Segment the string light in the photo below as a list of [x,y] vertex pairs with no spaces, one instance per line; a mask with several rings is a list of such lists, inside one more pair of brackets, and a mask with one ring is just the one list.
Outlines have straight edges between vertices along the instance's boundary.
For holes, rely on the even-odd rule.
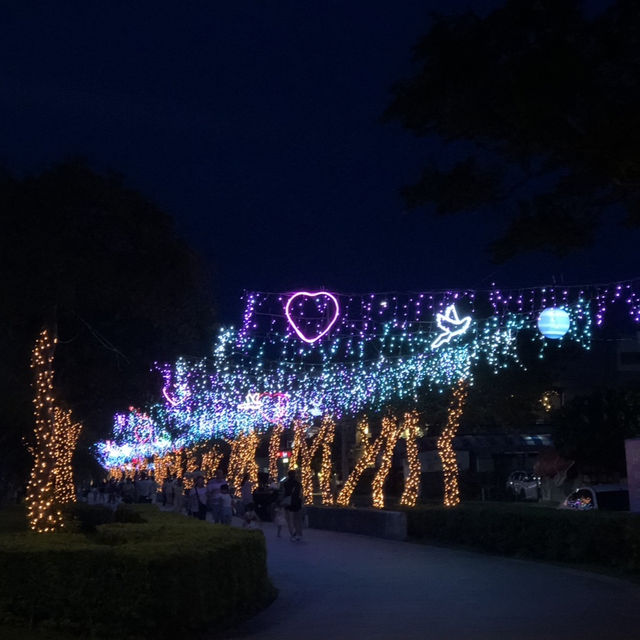
[[239,436],[230,442],[231,446],[227,477],[236,497],[240,497],[240,489],[243,478],[245,474],[249,474],[249,479],[254,485],[257,485],[258,475],[258,467],[255,457],[256,452],[259,442],[259,437],[256,431]]
[[333,504],[333,497],[331,491],[332,459],[331,451],[335,433],[335,421],[329,416],[324,416],[319,430],[315,437],[307,444],[307,437],[308,425],[299,420],[295,422],[293,427],[294,435],[291,458],[291,468],[300,468],[304,503],[312,505],[313,491],[313,474],[312,463],[318,451],[322,449],[321,464],[321,469],[319,473],[321,495],[323,504]]
[[171,473],[171,454],[167,454],[165,455],[158,455],[154,456],[154,477],[156,482],[161,489],[165,481]]
[[[338,495],[337,502],[341,506],[349,506],[353,492],[364,471],[375,464],[375,461],[384,441],[379,437],[372,441],[368,440],[365,445],[363,452],[354,469],[348,477]],[[363,417],[359,423],[359,428],[362,433],[369,433],[368,421],[368,417]]]
[[269,443],[269,473],[271,480],[276,481],[279,479],[278,467],[278,463],[281,440],[284,429],[283,424],[278,423],[273,426]]
[[332,505],[334,501],[333,495],[331,490],[332,464],[332,447],[335,436],[335,421],[329,416],[323,417],[323,423],[321,431],[317,437],[322,433],[322,459],[320,477],[320,487],[323,505]]
[[33,465],[28,484],[26,500],[28,521],[32,530],[40,533],[56,531],[64,526],[63,517],[58,505],[76,501],[71,462],[81,428],[81,424],[73,421],[71,411],[61,409],[55,405],[53,386],[53,367],[56,339],[51,337],[47,329],[43,329],[38,336],[32,354],[31,366],[35,372],[34,388],[35,444],[30,449],[34,457]]
[[404,419],[403,426],[406,443],[406,448],[409,470],[400,501],[400,505],[411,507],[415,506],[417,502],[421,480],[421,466],[417,442],[419,434],[418,419],[418,415],[416,411],[404,413]]
[[382,420],[382,429],[378,439],[384,442],[382,449],[381,463],[375,476],[372,483],[372,487],[373,507],[382,509],[384,506],[384,497],[383,488],[391,467],[393,453],[396,443],[400,436],[400,430],[398,427],[398,422],[396,416],[385,416]]
[[294,437],[292,445],[292,454],[290,463],[290,467],[294,469],[300,469],[304,504],[308,504],[312,503],[313,484],[311,467],[310,462],[310,454],[305,437],[308,426],[302,420],[295,420],[293,426]]
[[215,445],[209,449],[201,449],[201,469],[204,475],[209,478],[213,477],[219,467],[224,455],[217,445]]
[[444,488],[444,505],[448,507],[458,506],[460,499],[458,477],[458,468],[456,455],[452,445],[453,440],[459,427],[468,390],[467,381],[461,380],[453,391],[453,397],[448,410],[448,417],[446,426],[437,441],[438,452],[443,466]]
[[[191,448],[214,437],[240,441],[229,467],[257,469],[246,460],[247,435],[256,438],[273,424],[294,426],[294,469],[299,460],[306,496],[312,493],[311,462],[323,439],[307,445],[305,422],[321,412],[336,419],[368,412],[379,413],[399,401],[415,401],[428,390],[444,393],[463,380],[470,386],[477,363],[484,362],[496,373],[512,365],[522,366],[517,350],[523,336],[538,345],[541,358],[547,350],[571,341],[588,350],[593,326],[602,327],[611,303],[627,304],[631,319],[640,323],[640,280],[574,287],[543,287],[505,291],[500,289],[348,295],[320,291],[291,294],[247,293],[241,329],[221,328],[213,349],[213,358],[191,362],[181,359],[172,364],[157,364],[163,379],[159,402],[142,411],[134,409],[115,417],[113,439],[97,445],[104,466],[131,465],[131,461],[159,456],[180,448]],[[545,309],[556,309],[569,317],[569,329],[562,338],[547,339],[538,329],[538,318]],[[383,463],[390,454],[387,438],[366,445],[359,463],[375,452],[371,466],[384,445]],[[410,471],[405,489],[406,499],[411,501],[417,480],[410,470],[415,449],[412,437],[406,440]],[[337,500],[350,501],[353,490],[350,475]],[[330,474],[325,469],[325,445],[320,476],[323,498]],[[270,440],[269,449],[269,473],[278,472]],[[451,453],[444,437],[442,453],[450,460]],[[488,307],[490,315],[480,315]]]
[[76,501],[75,486],[74,487],[72,461],[82,426],[81,422],[73,422],[71,410],[63,410],[58,407],[53,407],[53,436],[54,458],[55,462],[53,470],[56,502],[60,504],[67,504]]

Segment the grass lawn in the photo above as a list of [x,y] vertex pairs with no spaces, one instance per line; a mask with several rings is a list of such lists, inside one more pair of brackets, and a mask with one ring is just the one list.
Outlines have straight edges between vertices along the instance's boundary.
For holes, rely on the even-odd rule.
[[[60,634],[53,631],[42,631],[30,630],[23,627],[17,627],[0,624],[0,637],[3,640],[70,640],[73,636],[66,634]],[[4,508],[0,509],[0,534],[26,532],[28,528],[27,526],[25,509],[23,505],[11,505]]]

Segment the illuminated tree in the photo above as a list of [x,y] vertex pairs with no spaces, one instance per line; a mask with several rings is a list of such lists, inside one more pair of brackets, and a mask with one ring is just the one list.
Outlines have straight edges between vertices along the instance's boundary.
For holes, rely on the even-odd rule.
[[[338,496],[337,503],[342,506],[348,506],[356,486],[364,471],[368,468],[374,466],[377,458],[381,453],[381,461],[372,483],[373,506],[377,508],[384,508],[384,498],[383,487],[390,470],[394,448],[401,434],[402,429],[399,425],[396,416],[385,416],[382,420],[382,429],[378,437],[374,441],[367,440],[364,444],[364,450],[354,469],[348,478]],[[368,433],[368,420],[364,417],[358,425],[358,432],[363,439]]]
[[409,474],[405,481],[404,489],[399,503],[404,506],[415,506],[419,493],[421,478],[421,466],[419,455],[417,440],[419,434],[418,419],[418,415],[416,411],[404,413],[403,431],[406,442],[406,446],[409,469]]
[[335,433],[335,423],[330,416],[324,416],[320,429],[311,442],[307,443],[306,437],[307,425],[301,421],[294,421],[294,437],[291,462],[292,468],[300,467],[302,480],[304,504],[312,504],[313,478],[312,461],[322,446],[322,459],[320,475],[320,486],[323,505],[333,504],[333,497],[331,493],[331,485],[332,463],[331,451]]
[[468,391],[467,381],[461,380],[453,391],[453,397],[448,412],[447,423],[437,442],[438,451],[443,467],[444,489],[444,504],[448,507],[457,506],[460,502],[458,478],[458,466],[455,452],[452,445],[453,440],[458,430]]
[[34,438],[35,442],[31,450],[34,459],[27,490],[28,519],[31,528],[38,533],[55,531],[64,526],[60,505],[75,501],[75,494],[71,462],[81,428],[81,424],[73,421],[71,411],[60,409],[55,403],[53,384],[54,373],[53,368],[56,340],[47,329],[43,329],[39,335],[33,350],[31,365],[35,373],[35,395],[33,400],[35,420]]
[[379,468],[373,480],[372,484],[373,506],[377,508],[384,508],[384,495],[383,490],[386,479],[391,468],[393,453],[396,443],[400,436],[400,430],[398,426],[398,422],[396,416],[385,416],[382,421],[382,430],[378,439],[384,442],[382,449],[382,456]]
[[258,475],[258,466],[255,458],[258,445],[260,440],[260,437],[256,430],[248,433],[239,435],[234,439],[230,441],[231,447],[227,477],[235,496],[239,498],[242,479],[247,472],[251,481],[254,485],[257,485]]
[[269,475],[272,480],[277,481],[278,479],[278,456],[280,449],[281,436],[282,436],[285,427],[280,423],[273,426],[269,442]]

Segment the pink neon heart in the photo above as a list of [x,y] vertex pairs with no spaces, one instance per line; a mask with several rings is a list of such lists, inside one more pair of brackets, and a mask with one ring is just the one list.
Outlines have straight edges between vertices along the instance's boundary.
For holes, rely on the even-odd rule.
[[[285,307],[285,314],[289,323],[300,339],[310,344],[315,342],[328,333],[338,318],[340,311],[337,297],[327,291],[312,292],[300,291],[292,295],[288,300]],[[324,329],[316,335],[312,337],[307,337],[297,325],[290,313],[290,308],[294,300],[301,296],[308,298],[317,298],[320,296],[327,296],[333,303],[335,308],[333,317]]]
[[268,422],[279,422],[285,414],[289,398],[287,394],[276,392],[264,392],[259,395],[260,400],[267,398],[274,401],[274,406],[266,405],[262,401],[260,404],[260,412],[263,418]]

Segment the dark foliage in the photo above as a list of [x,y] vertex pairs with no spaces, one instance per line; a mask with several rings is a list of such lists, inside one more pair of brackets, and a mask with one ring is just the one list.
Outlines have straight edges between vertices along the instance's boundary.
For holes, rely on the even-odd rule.
[[633,390],[599,390],[589,395],[576,397],[558,412],[554,422],[553,441],[560,455],[567,459],[575,460],[578,468],[585,472],[618,472],[626,476],[625,439],[640,436],[640,392]]
[[72,531],[78,531],[82,533],[94,533],[99,525],[114,522],[114,510],[106,505],[89,505],[85,503],[78,502],[62,506],[66,526]]
[[408,534],[413,539],[466,546],[497,554],[595,566],[640,574],[640,516],[629,514],[594,512],[571,512],[542,507],[490,504],[463,504],[454,509],[437,506],[406,510]]
[[510,0],[484,18],[472,12],[451,16],[435,15],[429,33],[414,47],[418,73],[394,86],[394,97],[385,114],[418,136],[438,136],[447,143],[459,143],[457,155],[467,153],[467,157],[448,167],[432,161],[416,183],[402,190],[409,208],[426,205],[443,215],[482,207],[489,215],[508,215],[507,231],[490,246],[494,260],[503,261],[518,253],[544,248],[562,254],[592,243],[597,237],[598,221],[624,210],[624,224],[640,226],[640,165],[637,152],[640,141],[640,15],[635,0],[616,0],[595,16],[587,14],[581,0]]
[[57,328],[59,341],[54,365],[56,395],[84,424],[80,448],[80,459],[88,444],[107,434],[114,412],[122,407],[123,398],[139,405],[158,395],[158,382],[148,373],[155,360],[174,359],[178,354],[204,354],[212,333],[213,315],[208,280],[197,257],[177,234],[169,216],[139,194],[125,186],[121,177],[96,173],[81,162],[64,163],[34,177],[20,179],[5,175],[0,180],[0,206],[3,212],[3,232],[0,236],[0,263],[4,274],[0,286],[3,302],[0,317],[4,330],[0,339],[0,384],[3,412],[0,424],[0,482],[11,472],[23,472],[29,461],[21,441],[32,429],[30,352],[37,334],[44,323]]

